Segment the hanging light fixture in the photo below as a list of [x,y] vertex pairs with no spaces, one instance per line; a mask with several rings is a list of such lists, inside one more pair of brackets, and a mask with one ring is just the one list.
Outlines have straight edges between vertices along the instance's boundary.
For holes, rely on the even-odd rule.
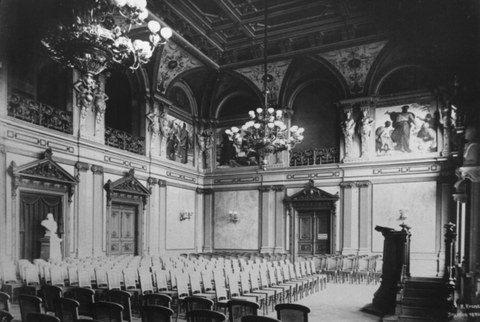
[[272,81],[273,77],[267,73],[267,47],[268,11],[267,0],[265,0],[264,13],[264,46],[263,55],[264,61],[263,68],[264,72],[263,81],[264,107],[259,107],[254,110],[249,111],[250,120],[248,121],[240,128],[234,126],[225,131],[229,138],[238,149],[248,155],[249,153],[254,152],[258,154],[260,165],[265,170],[268,155],[291,149],[297,144],[302,142],[304,129],[294,125],[289,128],[284,122],[284,112],[280,109],[275,109],[275,102],[269,101],[268,98],[270,93],[267,87],[267,81]]
[[162,28],[157,21],[149,21],[147,25],[150,32],[149,41],[137,39],[132,41],[128,35],[133,25],[142,25],[148,16],[147,4],[146,0],[62,0],[60,7],[66,11],[60,22],[41,40],[52,59],[67,67],[78,69],[86,83],[96,86],[96,77],[106,69],[116,65],[126,66],[133,70],[148,62],[156,46],[165,43],[172,35],[172,30],[166,26]]

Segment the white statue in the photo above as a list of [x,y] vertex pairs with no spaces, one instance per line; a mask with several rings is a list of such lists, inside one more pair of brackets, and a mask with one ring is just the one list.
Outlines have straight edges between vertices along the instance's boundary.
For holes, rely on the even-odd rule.
[[57,232],[58,225],[54,219],[52,213],[48,213],[47,218],[42,221],[41,224],[46,230],[44,237],[49,239],[50,251],[49,255],[49,259],[58,260],[62,259],[60,247],[60,242],[63,240],[58,237]]

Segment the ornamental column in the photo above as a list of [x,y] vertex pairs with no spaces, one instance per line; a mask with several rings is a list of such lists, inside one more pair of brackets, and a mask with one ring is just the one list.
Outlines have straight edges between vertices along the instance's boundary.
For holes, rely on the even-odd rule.
[[150,201],[148,204],[148,209],[146,219],[146,227],[145,231],[146,235],[146,241],[147,248],[145,252],[150,255],[158,255],[159,251],[159,240],[162,235],[158,233],[159,221],[159,192],[160,188],[158,184],[158,180],[150,176],[147,180],[148,188],[150,191]]
[[359,223],[358,227],[359,233],[359,254],[366,254],[370,253],[371,249],[371,243],[372,211],[372,185],[370,181],[359,181],[355,183],[358,188],[359,196]]
[[76,257],[82,258],[83,257],[88,257],[92,256],[92,246],[93,237],[92,224],[93,215],[92,190],[89,188],[92,187],[92,178],[88,172],[91,166],[87,163],[78,161],[75,165],[76,175],[79,181],[78,187],[75,191],[77,195],[75,199],[76,203],[75,216],[75,236],[74,243],[76,246]]

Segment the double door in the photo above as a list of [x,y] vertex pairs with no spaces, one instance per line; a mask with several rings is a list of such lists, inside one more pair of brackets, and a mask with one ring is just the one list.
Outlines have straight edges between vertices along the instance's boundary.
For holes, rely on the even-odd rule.
[[331,241],[332,237],[331,220],[331,214],[330,210],[313,210],[311,211],[306,211],[298,213],[298,254],[301,255],[330,254],[332,249],[332,245]]
[[137,254],[137,232],[138,231],[137,224],[137,206],[118,204],[113,204],[112,206],[109,227],[109,255]]

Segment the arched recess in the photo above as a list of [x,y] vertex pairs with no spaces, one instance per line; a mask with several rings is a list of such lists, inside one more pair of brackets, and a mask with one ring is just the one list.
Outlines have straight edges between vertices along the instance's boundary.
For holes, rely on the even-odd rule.
[[336,214],[336,203],[339,199],[339,195],[333,195],[314,186],[314,182],[311,178],[304,186],[304,189],[290,196],[285,197],[284,202],[287,209],[287,220],[288,234],[291,236],[290,241],[290,247],[293,258],[296,259],[300,256],[304,256],[324,254],[333,254],[337,248],[335,244],[336,238],[335,234],[337,221]]
[[291,107],[292,97],[295,97],[295,92],[298,93],[298,87],[312,79],[321,79],[339,94],[339,99],[344,99],[348,97],[349,93],[348,85],[344,78],[336,68],[323,58],[319,56],[309,56],[296,57],[291,63],[285,75],[280,91],[279,102],[279,106]]
[[189,84],[182,79],[180,79],[171,83],[166,93],[166,98],[174,104],[169,109],[169,114],[173,116],[178,117],[187,122],[193,125],[193,119],[197,117],[198,113],[197,103],[195,99],[195,96]]
[[381,96],[409,92],[422,91],[427,90],[431,84],[428,70],[423,66],[416,64],[405,64],[394,68],[389,71],[378,80],[374,87],[374,95]]
[[114,182],[110,180],[104,185],[107,195],[107,227],[106,231],[107,239],[107,255],[135,254],[134,255],[142,254],[145,247],[142,236],[144,235],[145,211],[148,202],[148,198],[151,193],[149,189],[142,185],[135,177],[135,172],[132,168],[124,177]]
[[105,91],[109,99],[106,101],[107,107],[105,114],[105,126],[115,129],[123,131],[136,136],[143,136],[145,125],[145,94],[148,88],[148,84],[147,77],[143,69],[139,69],[133,73],[121,70],[111,70],[109,75],[105,80]]
[[13,160],[8,170],[12,178],[12,219],[13,227],[10,227],[14,236],[12,253],[14,258],[24,258],[33,260],[40,257],[40,238],[44,236],[44,231],[40,224],[42,220],[46,218],[47,213],[52,213],[54,218],[58,225],[57,232],[62,241],[62,258],[67,254],[73,241],[73,231],[72,227],[73,213],[72,200],[78,180],[71,175],[56,162],[52,158],[52,149],[46,149],[41,159],[19,166]]
[[218,78],[217,85],[213,92],[213,96],[211,109],[212,117],[218,120],[220,124],[236,124],[247,119],[249,110],[264,106],[264,99],[262,91],[254,85],[254,83],[246,77],[233,71],[222,71]]

